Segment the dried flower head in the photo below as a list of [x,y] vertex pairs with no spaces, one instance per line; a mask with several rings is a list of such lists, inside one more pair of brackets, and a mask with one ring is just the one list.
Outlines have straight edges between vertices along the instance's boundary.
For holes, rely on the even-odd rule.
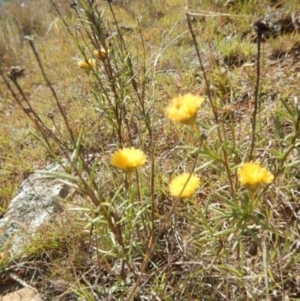
[[94,50],[93,54],[94,54],[95,57],[101,60],[105,60],[107,57],[107,53],[105,49],[103,48],[99,49],[101,50]]
[[190,94],[183,95],[173,98],[171,102],[165,111],[166,116],[171,120],[177,122],[189,125],[194,125],[196,117],[197,117],[197,113],[202,104],[204,100],[204,98],[199,96],[194,95],[189,93]]
[[21,66],[12,66],[8,68],[6,68],[6,71],[9,78],[13,81],[15,81],[19,78],[24,76],[25,74],[25,69],[20,67]]
[[183,173],[172,180],[169,186],[170,193],[172,196],[179,197],[188,197],[192,195],[200,185],[200,180],[197,176],[193,175],[189,176],[191,175],[188,173]]
[[93,69],[94,67],[95,69],[96,64],[96,60],[91,58],[90,57],[87,61],[83,60],[78,61],[77,66],[78,64],[78,67],[87,71],[89,71]]
[[247,163],[243,163],[239,169],[238,170],[239,181],[240,181],[242,185],[246,186],[248,188],[256,188],[262,184],[271,184],[274,178],[273,174],[263,167],[261,167],[259,163],[253,163],[252,161]]
[[133,147],[129,148],[125,148],[117,150],[111,157],[111,164],[116,167],[117,167],[126,171],[130,171],[138,167],[140,167],[144,165],[146,161],[146,156],[142,150],[136,149]]
[[261,17],[256,20],[255,21],[252,25],[253,30],[259,35],[261,35],[271,31],[271,24],[266,20],[262,17]]

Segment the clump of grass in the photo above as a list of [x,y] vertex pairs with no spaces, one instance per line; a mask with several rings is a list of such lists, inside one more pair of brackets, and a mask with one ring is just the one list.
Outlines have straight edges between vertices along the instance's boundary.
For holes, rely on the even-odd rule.
[[219,50],[223,57],[224,64],[225,64],[230,67],[238,67],[242,65],[247,62],[251,61],[254,56],[255,51],[253,45],[252,45],[248,42],[244,42],[231,38],[234,40],[228,41],[221,41],[221,43],[216,46]]

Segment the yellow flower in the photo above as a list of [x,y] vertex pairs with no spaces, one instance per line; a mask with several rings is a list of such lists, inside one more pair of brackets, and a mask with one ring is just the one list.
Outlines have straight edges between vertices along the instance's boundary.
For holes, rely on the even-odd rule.
[[78,64],[78,67],[87,71],[89,71],[93,68],[95,68],[96,64],[96,60],[91,58],[89,58],[88,61],[82,60],[78,61],[77,66]]
[[144,165],[146,161],[146,157],[143,151],[136,149],[133,147],[129,148],[125,148],[117,150],[111,157],[111,164],[116,167],[117,167],[126,171],[130,171],[135,168],[140,167]]
[[171,102],[165,111],[166,116],[171,120],[177,122],[189,125],[193,125],[197,116],[197,113],[201,105],[204,101],[204,98],[199,96],[193,95],[189,93],[189,94],[184,95],[180,95],[177,97],[173,98]]
[[107,53],[105,49],[103,48],[99,49],[101,50],[94,50],[93,54],[94,54],[95,57],[101,60],[105,60],[107,57]]
[[[189,173],[184,173],[174,178],[169,185],[170,194],[173,196],[178,197],[188,197],[192,195],[200,185],[200,179],[196,176],[191,174],[191,178]],[[189,180],[187,184],[187,182],[188,178]]]
[[266,184],[272,183],[272,182],[274,178],[273,174],[263,167],[261,167],[259,163],[253,163],[252,161],[247,163],[243,163],[239,169],[238,170],[239,182],[240,180],[241,184],[249,188],[255,188],[260,185],[265,183]]

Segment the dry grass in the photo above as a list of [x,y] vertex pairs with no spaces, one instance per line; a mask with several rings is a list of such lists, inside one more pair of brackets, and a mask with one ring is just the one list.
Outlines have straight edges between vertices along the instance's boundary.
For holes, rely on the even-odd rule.
[[[0,129],[0,209],[3,214],[25,174],[63,156],[74,157],[67,170],[72,176],[71,183],[79,188],[63,202],[77,211],[56,222],[49,229],[41,229],[42,244],[38,237],[27,249],[24,256],[11,263],[5,249],[0,260],[0,279],[4,285],[1,293],[16,288],[8,276],[12,271],[43,293],[46,300],[300,300],[299,280],[299,150],[299,32],[291,31],[263,38],[261,50],[260,82],[257,100],[255,94],[257,74],[257,37],[250,26],[257,17],[278,6],[286,14],[300,9],[299,1],[238,1],[232,6],[222,6],[212,1],[190,1],[190,16],[197,43],[192,39],[182,1],[147,1],[142,6],[140,1],[119,1],[110,8],[107,2],[99,1],[92,10],[87,1],[81,1],[76,10],[58,5],[67,27],[51,5],[40,8],[33,1],[26,4],[31,13],[24,14],[19,2],[8,4],[2,12],[0,38],[1,70],[18,64],[25,69],[25,76],[17,80],[26,97],[18,104],[2,81],[0,85],[0,115],[4,125]],[[189,93],[204,96],[206,100],[196,120],[201,136],[190,127],[172,123],[165,118],[164,109],[174,95]],[[253,196],[238,181],[237,170],[241,163],[248,161],[249,157],[267,167],[275,176],[274,183],[264,186],[251,202]],[[129,175],[111,167],[110,156],[117,148],[134,146],[145,151],[149,160],[144,168]],[[201,187],[189,200],[170,198],[168,187],[171,179],[182,172],[195,172],[201,179]],[[90,73],[80,70],[76,62],[93,57],[93,49],[102,47],[108,51],[107,59],[97,61],[97,65]],[[46,84],[31,47],[35,48],[51,85]],[[39,120],[34,119],[19,106],[31,105]],[[198,44],[205,73],[200,70],[195,48]],[[253,136],[253,113],[256,103],[258,107],[255,125],[257,132]],[[22,39],[24,34],[36,36],[32,45]],[[56,90],[57,100],[53,96],[50,86]],[[38,141],[47,141],[46,148]]]

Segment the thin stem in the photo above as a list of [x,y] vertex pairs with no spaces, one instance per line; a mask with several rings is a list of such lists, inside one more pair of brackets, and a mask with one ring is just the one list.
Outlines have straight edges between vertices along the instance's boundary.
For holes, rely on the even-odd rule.
[[64,120],[66,126],[70,135],[72,141],[75,146],[76,142],[73,133],[70,126],[66,115],[59,101],[56,93],[44,70],[42,63],[38,54],[35,48],[33,41],[30,39],[28,39],[29,44],[31,48],[38,63],[39,67],[46,82],[51,91],[54,98],[56,102],[58,108]]
[[251,147],[250,151],[249,160],[250,162],[253,158],[253,154],[255,146],[256,138],[256,126],[257,114],[260,109],[260,103],[258,103],[258,96],[260,80],[260,61],[261,45],[261,41],[262,35],[259,31],[258,33],[257,44],[257,58],[256,77],[256,83],[254,97],[254,106],[251,119],[251,123],[252,129],[251,127],[252,132]]
[[18,96],[14,91],[4,74],[0,67],[0,74],[6,86],[19,106],[21,107],[23,111],[29,118],[32,122],[38,129],[42,135],[49,149],[51,146],[48,138],[50,137],[54,139],[57,143],[61,145],[61,141],[54,135],[52,133],[42,122],[38,115],[31,106],[22,89],[18,84],[16,79],[12,80],[18,91],[21,95],[23,100],[25,101],[29,108],[25,108],[22,103]]
[[[213,101],[210,88],[209,81],[207,77],[206,73],[202,60],[200,52],[194,31],[193,30],[190,18],[189,12],[186,13],[188,24],[188,26],[192,37],[200,67],[205,82],[207,95],[212,109],[215,121],[216,124],[219,125],[219,119],[217,109]],[[224,159],[223,162],[227,175],[230,186],[231,195],[233,196],[234,194],[234,187],[228,162],[228,157],[224,143],[219,126],[217,128],[218,138],[222,146],[222,151]]]

